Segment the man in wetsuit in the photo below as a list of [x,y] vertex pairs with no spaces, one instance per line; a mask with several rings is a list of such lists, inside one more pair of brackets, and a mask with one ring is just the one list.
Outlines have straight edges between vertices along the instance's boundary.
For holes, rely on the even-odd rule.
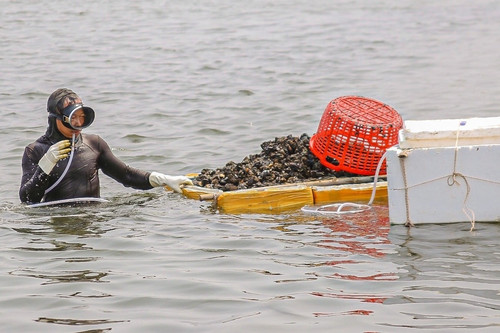
[[92,108],[84,106],[79,96],[70,89],[62,88],[52,92],[47,102],[48,120],[49,125],[45,134],[25,148],[22,163],[23,174],[19,193],[21,202],[30,204],[71,198],[100,197],[100,191],[98,170],[100,169],[107,175],[126,186],[137,189],[146,190],[161,186],[167,186],[177,192],[181,192],[181,185],[192,185],[191,180],[184,176],[171,176],[155,172],[147,172],[130,167],[116,157],[111,151],[107,143],[98,135],[81,133],[81,130],[87,127],[93,122],[95,114]]

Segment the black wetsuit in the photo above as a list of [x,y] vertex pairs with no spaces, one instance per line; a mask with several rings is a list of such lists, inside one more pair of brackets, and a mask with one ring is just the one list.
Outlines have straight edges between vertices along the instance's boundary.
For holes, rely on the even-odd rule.
[[70,198],[91,197],[100,197],[100,190],[98,170],[100,169],[107,175],[128,187],[145,190],[152,188],[149,179],[150,172],[146,172],[130,167],[116,157],[111,151],[107,143],[99,135],[81,134],[75,139],[75,146],[74,155],[69,169],[64,177],[56,187],[45,195],[45,191],[60,178],[70,159],[69,157],[59,161],[47,176],[37,164],[41,158],[53,144],[61,140],[67,139],[54,128],[49,127],[46,134],[26,147],[22,161],[23,174],[19,193],[21,202],[30,204],[41,202],[43,197],[45,202]]

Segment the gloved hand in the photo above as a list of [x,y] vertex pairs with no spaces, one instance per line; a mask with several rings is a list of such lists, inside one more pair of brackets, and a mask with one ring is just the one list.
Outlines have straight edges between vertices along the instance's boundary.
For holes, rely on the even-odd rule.
[[45,154],[39,161],[38,164],[43,171],[44,171],[48,176],[58,161],[67,157],[72,148],[69,148],[71,144],[70,140],[62,140],[52,145]]
[[192,181],[188,177],[182,176],[172,176],[163,174],[156,172],[152,172],[149,177],[150,184],[154,187],[167,186],[177,193],[182,193],[180,185],[193,185]]

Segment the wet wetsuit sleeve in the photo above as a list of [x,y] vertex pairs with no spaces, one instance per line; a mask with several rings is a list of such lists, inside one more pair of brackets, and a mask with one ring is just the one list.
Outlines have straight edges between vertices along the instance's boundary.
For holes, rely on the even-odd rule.
[[149,181],[150,172],[148,172],[133,168],[129,166],[119,159],[114,155],[106,142],[101,138],[97,136],[99,151],[100,151],[98,163],[99,166],[104,173],[125,186],[137,189],[145,190],[153,188]]
[[38,162],[43,154],[29,147],[26,147],[22,160],[22,170],[23,172],[19,194],[21,202],[26,203],[35,203],[40,202],[44,195],[45,191],[49,186],[49,176],[42,171],[38,164]]

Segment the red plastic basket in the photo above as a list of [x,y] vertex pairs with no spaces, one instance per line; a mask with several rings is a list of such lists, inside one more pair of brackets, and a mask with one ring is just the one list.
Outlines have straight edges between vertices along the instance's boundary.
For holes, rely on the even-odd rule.
[[[309,144],[311,152],[317,157],[324,166],[337,171],[342,171],[362,175],[374,175],[380,159],[387,149],[398,143],[398,133],[403,125],[402,119],[396,110],[376,100],[357,96],[344,96],[335,99],[328,104],[323,114],[316,134],[312,136]],[[386,174],[386,166],[384,161],[380,171],[381,176]]]

